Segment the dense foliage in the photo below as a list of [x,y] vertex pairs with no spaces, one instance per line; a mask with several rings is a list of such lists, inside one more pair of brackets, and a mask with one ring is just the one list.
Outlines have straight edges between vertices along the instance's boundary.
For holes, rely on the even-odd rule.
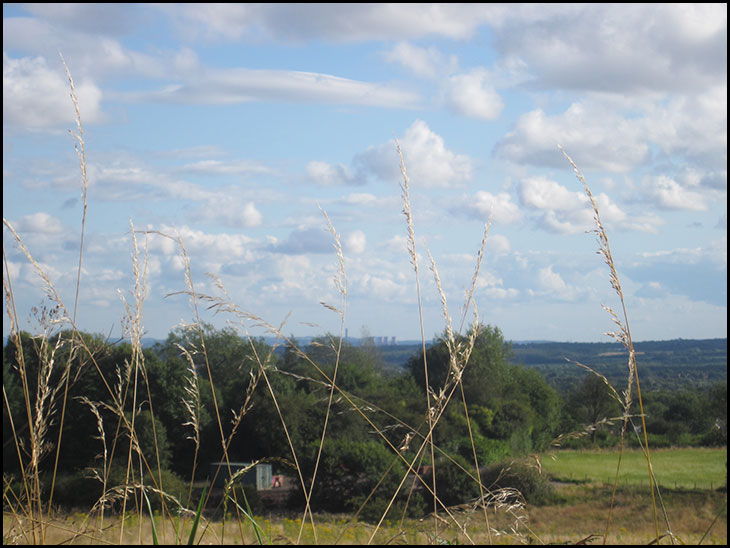
[[[27,407],[24,386],[30,391],[27,401],[36,402],[44,381],[39,377],[41,357],[51,354],[58,367],[47,372],[52,378],[68,363],[71,371],[68,394],[52,393],[43,404],[53,409],[45,434],[47,449],[43,466],[51,471],[59,434],[61,399],[66,399],[56,501],[75,504],[82,495],[92,501],[101,494],[101,482],[87,478],[108,466],[110,482],[123,477],[131,443],[122,423],[135,420],[136,440],[152,469],[184,496],[184,485],[173,478],[205,480],[210,462],[220,461],[226,444],[230,461],[270,460],[278,472],[309,484],[319,462],[311,503],[315,509],[354,512],[374,493],[368,509],[379,516],[405,473],[407,462],[396,457],[395,448],[401,447],[408,462],[416,456],[426,431],[426,371],[430,394],[437,394],[452,372],[448,346],[443,339],[412,355],[400,372],[385,364],[373,345],[352,346],[324,336],[300,350],[293,341],[277,350],[259,340],[243,340],[233,329],[218,329],[205,325],[202,332],[175,330],[164,340],[136,357],[142,365],[137,393],[122,392],[119,380],[130,374],[135,350],[129,343],[111,343],[96,335],[61,333],[42,343],[21,332],[22,349],[9,339],[3,351],[4,405],[3,456],[5,477],[21,475],[17,450],[25,448],[23,424],[33,419],[37,411]],[[464,469],[473,471],[475,455],[486,476],[494,475],[499,462],[547,449],[558,435],[577,430],[585,435],[562,441],[566,447],[615,446],[620,422],[602,420],[620,416],[623,411],[604,381],[589,373],[560,391],[548,384],[537,368],[518,365],[513,350],[497,327],[481,326],[462,377],[444,409],[433,435],[438,453],[421,452],[414,468],[428,467],[436,459],[438,493],[446,504],[457,504],[479,493]],[[646,390],[643,394],[649,440],[654,445],[726,445],[727,390],[725,381],[679,390]],[[426,489],[411,481],[403,490],[413,512],[422,512],[432,504]],[[521,473],[518,481],[531,486],[539,500],[544,491],[528,473]],[[191,386],[198,387],[197,424],[191,424]],[[30,382],[24,383],[16,363],[23,358]],[[319,461],[318,454],[326,418],[327,430]],[[124,420],[114,411],[115,403],[123,408]],[[290,441],[299,460],[295,466]],[[20,443],[14,443],[13,427]]]

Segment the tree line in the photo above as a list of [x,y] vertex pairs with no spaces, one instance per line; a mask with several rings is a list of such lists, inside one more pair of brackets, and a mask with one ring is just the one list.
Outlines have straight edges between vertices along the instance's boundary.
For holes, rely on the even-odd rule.
[[[55,464],[54,441],[58,439],[60,398],[65,398],[62,445],[58,455],[57,502],[77,503],[81,492],[98,493],[99,481],[90,472],[104,468],[111,479],[122,479],[131,437],[123,431],[134,416],[135,436],[132,441],[182,493],[186,481],[206,479],[210,462],[220,461],[225,448],[231,461],[269,460],[277,472],[307,481],[314,475],[325,419],[328,424],[311,502],[315,509],[337,511],[357,509],[379,480],[384,488],[397,486],[406,469],[403,460],[394,459],[395,447],[411,458],[417,454],[427,430],[427,404],[453,374],[449,351],[444,339],[413,355],[400,372],[384,364],[373,343],[356,347],[326,335],[300,349],[293,339],[277,350],[260,339],[245,339],[232,329],[202,325],[202,333],[178,328],[153,347],[142,349],[125,342],[112,343],[98,335],[63,332],[42,344],[25,332],[7,341],[3,354],[4,411],[3,444],[4,477],[20,478],[30,424],[40,412],[48,413],[45,435],[47,450],[43,465],[50,472]],[[508,459],[548,450],[558,438],[563,447],[615,446],[622,410],[603,378],[588,373],[569,389],[560,392],[550,386],[536,369],[515,364],[512,347],[496,326],[480,326],[460,384],[443,410],[433,435],[437,453],[421,452],[420,468],[437,462],[439,493],[451,503],[460,503],[477,485],[457,468],[472,468],[475,457],[484,468]],[[726,381],[695,389],[649,391],[643,394],[650,445],[726,445]],[[41,393],[66,364],[71,364],[67,393]],[[135,353],[140,366],[136,394],[126,393]],[[420,490],[408,502],[414,509],[430,507],[429,493]],[[51,351],[56,370],[43,366]],[[388,501],[370,503],[372,513]],[[50,382],[42,381],[38,375],[49,375]],[[465,344],[470,333],[456,342]],[[32,405],[43,400],[45,408]]]

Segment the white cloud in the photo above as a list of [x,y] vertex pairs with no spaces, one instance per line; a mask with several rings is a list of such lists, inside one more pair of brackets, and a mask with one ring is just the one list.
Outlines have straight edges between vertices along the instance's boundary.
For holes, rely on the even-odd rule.
[[480,275],[476,285],[477,291],[477,297],[481,296],[485,296],[490,299],[497,299],[502,300],[515,298],[520,294],[519,290],[515,288],[504,288],[504,283],[502,279],[491,272],[485,272]]
[[666,176],[662,175],[646,178],[643,183],[643,191],[648,198],[655,202],[658,207],[666,209],[673,209],[699,211],[704,211],[708,209],[708,205],[704,196],[696,191],[682,187],[678,182]]
[[523,178],[520,184],[520,194],[522,202],[529,207],[537,209],[545,209],[561,211],[570,211],[585,207],[588,202],[588,198],[580,192],[574,191],[570,191],[560,184],[541,176]]
[[25,9],[40,19],[45,20],[68,30],[92,33],[116,34],[121,35],[134,29],[139,13],[139,7],[132,4],[127,5],[121,4],[65,3],[57,4],[48,3],[46,4],[27,4]]
[[211,233],[195,229],[185,225],[178,228],[164,224],[156,228],[150,227],[149,230],[154,230],[172,237],[172,239],[152,234],[149,237],[149,251],[156,251],[174,259],[179,256],[180,251],[177,241],[178,234],[181,239],[186,251],[192,262],[199,258],[206,261],[219,264],[232,258],[243,260],[252,258],[254,241],[246,235],[222,233]]
[[366,273],[356,280],[355,285],[359,294],[367,296],[369,298],[387,301],[401,301],[406,295],[407,289],[407,285],[403,279],[399,276],[393,277],[390,273],[381,271],[376,274]]
[[523,6],[504,8],[500,16],[491,18],[496,45],[504,57],[523,60],[531,67],[534,84],[542,87],[633,93],[651,90],[700,90],[725,79],[727,7],[723,4],[685,5],[588,4],[584,5],[559,5]]
[[725,186],[726,184],[727,149],[727,84],[723,83],[709,88],[695,95],[686,95],[675,97],[665,105],[660,104],[647,109],[646,124],[647,137],[669,158],[678,155],[684,156],[704,172],[725,170]]
[[496,195],[485,191],[478,191],[474,195],[463,200],[461,204],[457,207],[457,212],[462,209],[470,215],[478,218],[482,220],[487,221],[492,213],[494,222],[501,224],[510,224],[518,222],[524,217],[517,204],[513,203],[510,195],[506,192],[502,192]]
[[[552,232],[566,234],[581,232],[595,228],[593,208],[588,198],[583,192],[571,191],[556,182],[541,176],[523,178],[518,188],[521,204],[540,213],[540,223],[542,227]],[[654,233],[662,222],[658,217],[645,213],[629,215],[604,193],[593,194],[595,202],[604,225],[625,230],[635,230]]]
[[520,116],[514,127],[495,147],[499,156],[517,164],[525,163],[540,166],[565,167],[566,163],[557,147],[562,146],[582,170],[597,169],[613,172],[626,172],[647,160],[649,151],[644,124],[639,120],[625,118],[610,107],[593,101],[573,103],[562,115],[550,116],[539,108]]
[[492,83],[492,78],[486,69],[475,69],[468,73],[455,75],[450,77],[446,86],[445,97],[447,106],[458,114],[469,117],[486,120],[493,120],[499,117],[504,107],[504,103]]
[[375,195],[368,193],[351,193],[343,199],[343,202],[349,205],[360,206],[372,206],[377,204],[379,200]]
[[[62,52],[76,81],[88,78],[96,80],[104,77],[143,76],[157,80],[162,78],[177,77],[199,70],[198,58],[194,51],[186,47],[171,51],[158,49],[151,53],[142,53],[125,47],[120,40],[131,28],[136,32],[144,23],[144,7],[127,4],[98,4],[96,9],[90,4],[31,4],[23,7],[37,13],[37,17],[11,17],[3,19],[3,49],[22,51],[48,60],[51,66],[57,65],[62,70],[58,52]],[[68,12],[63,14],[51,8],[46,10],[49,5]],[[103,23],[111,21],[112,30]],[[135,12],[139,14],[139,19],[134,17]],[[103,11],[104,15],[100,16],[98,11]]]
[[566,283],[560,274],[554,271],[552,264],[538,270],[537,278],[538,294],[550,296],[562,300],[566,300],[570,301],[575,299],[578,295],[576,289]]
[[[386,108],[416,108],[421,98],[416,94],[387,84],[358,81],[326,74],[300,71],[261,69],[232,68],[225,70],[203,70],[193,73],[194,78],[187,77],[187,83],[169,85],[155,91],[126,93],[122,95],[128,101],[228,105],[257,101],[273,102],[374,106]],[[181,73],[178,78],[186,78]]]
[[226,200],[221,200],[220,196],[213,196],[205,201],[198,209],[197,217],[201,219],[218,223],[231,228],[251,228],[260,226],[263,220],[263,216],[253,202],[238,199],[234,196],[229,196]]
[[459,73],[458,58],[454,55],[447,57],[435,47],[423,48],[405,42],[401,42],[383,56],[389,61],[400,64],[418,76],[440,82],[440,91],[441,99],[448,109],[459,115],[485,120],[493,120],[499,117],[504,107],[504,103],[495,88],[495,79],[489,71],[483,68],[475,68],[468,72]]
[[[410,184],[415,188],[422,187],[450,187],[471,179],[473,170],[472,161],[468,156],[456,153],[447,148],[443,137],[432,131],[424,121],[416,120],[406,131],[403,137],[399,139]],[[387,181],[401,181],[400,165],[394,140],[383,145],[372,147],[355,157],[354,164],[364,171]]]
[[478,5],[432,4],[184,4],[176,6],[159,4],[155,8],[162,10],[179,24],[181,34],[188,39],[202,38],[210,40],[255,40],[270,39],[294,42],[313,40],[323,40],[339,42],[351,42],[367,40],[401,40],[432,35],[461,39],[469,37],[486,18],[489,8]]
[[333,186],[353,184],[362,184],[364,181],[351,171],[348,167],[343,164],[331,164],[321,161],[310,161],[306,167],[306,175],[308,179],[316,184],[326,186]]
[[191,172],[211,174],[232,175],[267,174],[276,173],[272,169],[258,162],[244,160],[234,161],[206,160],[202,160],[183,166],[182,170],[186,172]]
[[511,245],[509,240],[506,236],[499,234],[489,234],[486,245],[488,253],[499,256],[508,254],[511,250]]
[[268,249],[273,252],[291,255],[322,254],[329,254],[334,253],[332,237],[330,233],[322,228],[300,227],[291,232],[286,240],[274,242]]
[[361,230],[356,230],[346,235],[344,243],[345,252],[357,255],[364,253],[367,245],[367,239],[365,233]]
[[25,233],[37,233],[47,235],[53,235],[62,234],[64,231],[63,223],[58,218],[43,212],[27,215],[20,218],[14,225],[15,230],[20,234]]
[[[47,62],[43,57],[12,59],[4,51],[3,56],[3,122],[19,130],[35,130],[58,129],[60,125],[75,128],[76,116],[73,104],[70,98],[70,87],[59,60],[57,69],[50,69]],[[83,106],[82,119],[83,123],[94,123],[102,120],[101,104],[102,92],[92,81],[86,79],[74,82],[79,101]]]
[[458,68],[458,61],[455,55],[447,57],[443,54],[437,48],[433,46],[426,48],[419,47],[406,42],[399,42],[393,49],[385,53],[384,57],[387,61],[399,64],[418,76],[431,79],[439,77],[443,75],[455,72]]

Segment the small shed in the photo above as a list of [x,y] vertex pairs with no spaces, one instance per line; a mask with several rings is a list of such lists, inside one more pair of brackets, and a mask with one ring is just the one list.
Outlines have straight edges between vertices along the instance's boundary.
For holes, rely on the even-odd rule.
[[239,476],[238,482],[244,485],[251,485],[255,486],[257,490],[268,489],[272,487],[272,464],[260,463],[252,467],[252,463],[248,462],[215,462],[210,464],[209,471],[209,477],[211,481],[211,487],[216,488],[224,488],[227,480],[238,472],[247,468],[251,469]]

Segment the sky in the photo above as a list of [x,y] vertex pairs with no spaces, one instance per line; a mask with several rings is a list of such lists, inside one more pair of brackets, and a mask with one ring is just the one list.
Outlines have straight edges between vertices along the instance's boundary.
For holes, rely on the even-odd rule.
[[[499,327],[507,340],[611,341],[605,334],[616,327],[603,306],[622,310],[596,241],[591,203],[560,147],[576,162],[597,202],[623,292],[634,341],[727,337],[727,4],[229,4],[3,4],[3,231],[5,288],[11,290],[17,325],[4,314],[3,329],[42,330],[42,310],[55,306],[37,269],[44,273],[80,329],[112,337],[128,335],[128,312],[139,311],[145,336],[164,339],[173,328],[196,319],[255,335],[265,334],[244,312],[299,337],[346,331],[349,335],[431,340],[446,328],[444,307],[428,254],[432,255],[454,331],[474,321],[471,306],[463,323],[466,290],[472,285],[486,223],[492,218],[473,297],[480,322]],[[88,185],[78,308],[74,313],[85,189],[76,148],[77,121],[61,54],[72,76],[81,116]],[[409,255],[398,141],[407,173],[418,273]],[[186,258],[195,292],[234,303],[239,314],[199,304],[197,313],[186,291]],[[142,307],[135,306],[135,240],[144,289]],[[17,233],[38,268],[30,262],[9,227]]]

